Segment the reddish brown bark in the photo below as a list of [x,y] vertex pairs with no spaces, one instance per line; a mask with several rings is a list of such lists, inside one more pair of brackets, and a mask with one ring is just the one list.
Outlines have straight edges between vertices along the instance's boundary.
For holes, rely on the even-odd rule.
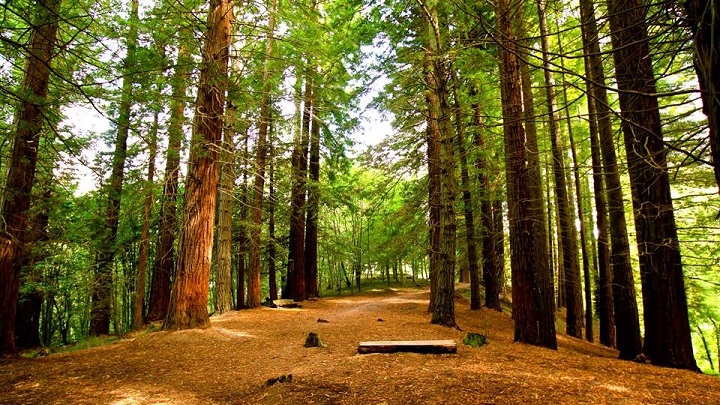
[[218,175],[219,144],[221,139],[227,77],[229,49],[232,28],[233,0],[210,0],[207,30],[202,55],[203,61],[199,80],[195,119],[188,168],[183,219],[183,230],[180,242],[177,274],[174,280],[169,309],[163,328],[169,330],[210,327],[207,309],[210,272]]
[[646,7],[640,0],[608,0],[608,9],[623,130],[632,195],[642,283],[645,333],[644,350],[654,364],[669,367],[697,370],[692,347],[681,257],[674,215],[666,157],[667,151],[664,144],[654,75],[645,20]]
[[2,208],[2,229],[0,229],[0,353],[14,352],[15,348],[15,333],[14,333],[19,286],[19,273],[25,246],[28,212],[35,176],[40,136],[44,121],[45,101],[48,89],[51,63],[58,27],[60,0],[39,0],[37,7],[26,62],[21,94],[28,95],[20,103],[17,109],[12,154],[10,158],[10,166],[4,190],[4,198]]
[[260,262],[261,232],[263,212],[263,202],[265,179],[265,170],[267,155],[267,137],[269,125],[271,118],[271,102],[270,98],[271,84],[271,74],[270,67],[273,51],[273,40],[275,25],[275,18],[276,0],[271,0],[269,5],[268,28],[268,34],[263,72],[263,86],[260,105],[260,119],[257,146],[257,150],[252,204],[250,208],[251,212],[251,224],[249,242],[250,246],[248,280],[247,308],[257,308],[261,305],[260,280],[261,267]]

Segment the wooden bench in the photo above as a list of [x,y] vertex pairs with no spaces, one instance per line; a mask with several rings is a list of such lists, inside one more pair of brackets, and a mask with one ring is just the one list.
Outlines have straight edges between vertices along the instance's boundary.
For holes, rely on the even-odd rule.
[[457,343],[453,340],[417,340],[415,341],[374,341],[360,342],[358,348],[358,353],[362,354],[375,353],[413,352],[427,354],[436,354],[457,353]]

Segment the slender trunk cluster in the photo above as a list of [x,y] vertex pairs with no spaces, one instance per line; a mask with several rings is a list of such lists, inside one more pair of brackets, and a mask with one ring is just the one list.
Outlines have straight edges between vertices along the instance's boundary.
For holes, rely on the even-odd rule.
[[100,235],[93,284],[90,330],[91,334],[97,336],[109,333],[113,296],[112,281],[112,273],[115,256],[115,245],[117,234],[127,151],[127,143],[130,129],[133,99],[133,73],[136,62],[135,56],[138,40],[138,0],[132,0],[129,32],[127,40],[127,51],[122,67],[124,74],[119,111],[117,136],[113,155],[111,175],[106,186],[107,198],[107,203],[105,211],[105,223]]
[[158,240],[151,284],[148,311],[146,321],[159,321],[164,319],[169,305],[172,275],[174,268],[174,258],[175,252],[174,245],[177,222],[176,217],[179,174],[180,153],[183,136],[183,124],[185,120],[186,96],[187,85],[190,76],[189,67],[191,58],[187,51],[186,47],[180,44],[174,75],[171,80],[172,94],[170,105],[170,115],[168,129],[168,144],[166,152],[166,164],[164,174],[164,182],[160,213],[160,220]]
[[248,287],[247,308],[257,308],[261,305],[260,280],[261,269],[260,262],[261,234],[265,180],[265,170],[267,155],[267,146],[268,130],[271,119],[271,101],[270,97],[271,85],[271,74],[270,65],[273,53],[273,44],[275,25],[275,13],[277,0],[271,0],[269,8],[268,30],[263,71],[263,84],[260,105],[260,119],[257,146],[253,195],[250,217],[251,221],[249,241],[250,246],[248,280]]

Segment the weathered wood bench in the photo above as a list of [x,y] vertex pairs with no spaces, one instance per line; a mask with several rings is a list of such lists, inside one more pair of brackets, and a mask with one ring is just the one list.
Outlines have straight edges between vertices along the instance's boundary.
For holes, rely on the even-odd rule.
[[411,352],[426,354],[436,354],[457,353],[457,343],[453,340],[417,340],[415,341],[374,341],[360,342],[357,350],[359,354],[378,353]]

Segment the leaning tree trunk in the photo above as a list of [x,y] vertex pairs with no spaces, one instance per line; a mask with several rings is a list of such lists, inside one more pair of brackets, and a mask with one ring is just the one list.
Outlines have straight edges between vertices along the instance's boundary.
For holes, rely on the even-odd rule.
[[549,38],[546,16],[546,0],[538,0],[537,4],[541,37],[542,54],[545,79],[545,87],[547,106],[549,114],[549,127],[551,142],[556,196],[558,201],[557,214],[559,219],[562,249],[562,257],[567,314],[566,325],[566,333],[570,336],[582,339],[582,292],[578,259],[577,238],[570,200],[567,187],[563,146],[559,127],[554,76],[551,71],[550,61]]
[[608,0],[608,8],[616,76],[619,93],[622,123],[633,201],[643,294],[645,334],[644,351],[656,365],[694,370],[698,370],[693,353],[680,250],[674,216],[666,158],[667,151],[663,139],[658,102],[648,36],[644,20],[647,9],[639,0]]
[[174,76],[171,80],[172,94],[170,105],[170,116],[168,130],[168,144],[166,154],[166,164],[164,176],[164,183],[161,207],[158,241],[152,276],[148,309],[146,320],[150,322],[164,320],[169,305],[171,286],[171,278],[173,273],[175,252],[174,247],[177,222],[176,216],[180,153],[183,136],[183,125],[185,121],[185,100],[187,85],[190,78],[188,67],[191,62],[191,58],[183,44],[179,46]]
[[105,223],[100,235],[92,289],[90,335],[97,336],[109,333],[110,325],[111,309],[113,304],[112,281],[113,263],[115,259],[115,245],[117,233],[127,150],[127,142],[130,130],[131,112],[133,101],[133,75],[136,61],[135,56],[138,40],[138,0],[132,0],[132,9],[129,23],[130,25],[127,40],[127,51],[122,68],[124,74],[121,97],[117,122],[118,126],[115,148],[112,161],[112,171],[106,187],[107,193],[107,203],[105,211]]
[[22,86],[22,91],[18,94],[27,95],[17,108],[13,149],[10,159],[10,166],[4,190],[5,197],[2,206],[2,227],[0,231],[0,353],[14,352],[15,348],[15,326],[17,302],[19,289],[19,274],[27,228],[28,211],[35,176],[39,141],[44,121],[43,115],[48,88],[50,72],[50,66],[58,28],[60,0],[39,0],[29,46]]
[[251,212],[251,223],[249,240],[250,250],[249,258],[247,308],[257,308],[261,305],[260,278],[261,269],[260,262],[261,232],[262,225],[266,161],[267,157],[267,138],[268,130],[271,119],[271,101],[270,97],[271,85],[271,75],[270,64],[272,59],[275,24],[275,13],[277,0],[271,0],[269,5],[268,30],[263,71],[263,84],[260,105],[260,119],[257,144],[257,151],[255,168],[256,172],[254,182],[252,204],[250,208]]
[[205,328],[209,326],[209,318],[207,309],[214,222],[218,177],[218,160],[223,121],[229,52],[232,28],[233,0],[211,0],[208,15],[208,29],[206,33],[196,103],[196,112],[188,168],[183,219],[183,229],[179,247],[180,252],[177,273],[174,280],[169,310],[163,326],[166,331],[191,328]]

